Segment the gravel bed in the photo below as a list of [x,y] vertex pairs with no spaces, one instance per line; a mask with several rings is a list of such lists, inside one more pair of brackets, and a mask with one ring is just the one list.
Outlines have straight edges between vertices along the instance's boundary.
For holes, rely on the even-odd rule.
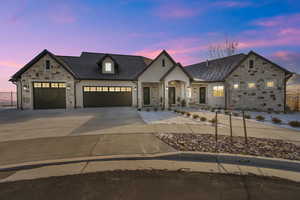
[[193,134],[183,134],[163,133],[161,134],[157,134],[157,137],[167,144],[171,146],[177,150],[184,151],[216,152],[223,153],[241,154],[248,155],[268,157],[279,158],[293,160],[300,160],[300,146],[282,140],[248,137],[248,145],[245,144],[245,138],[238,136],[234,136],[231,144],[230,136],[220,135],[218,137],[218,143],[216,148],[215,136],[211,134],[203,134],[199,135]]

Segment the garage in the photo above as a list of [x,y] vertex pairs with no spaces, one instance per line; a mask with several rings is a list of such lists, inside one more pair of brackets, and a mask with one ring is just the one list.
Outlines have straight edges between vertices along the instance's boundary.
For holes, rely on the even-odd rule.
[[107,86],[95,87],[97,86],[95,86],[84,86],[83,89],[83,103],[84,107],[93,107],[124,106],[131,106],[132,104],[132,88],[130,87]]
[[34,82],[33,85],[33,101],[34,109],[55,109],[66,108],[66,87],[65,83],[49,82]]

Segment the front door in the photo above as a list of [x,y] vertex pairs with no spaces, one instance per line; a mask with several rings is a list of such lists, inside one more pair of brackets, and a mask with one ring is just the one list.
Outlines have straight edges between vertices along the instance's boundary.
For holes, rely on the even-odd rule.
[[200,87],[199,92],[199,103],[202,104],[206,104],[206,87]]
[[170,87],[169,86],[168,91],[169,104],[174,104],[176,103],[175,99],[176,101],[175,96],[176,98],[175,93],[175,87]]
[[150,88],[148,87],[144,87],[143,89],[143,93],[144,105],[150,105]]

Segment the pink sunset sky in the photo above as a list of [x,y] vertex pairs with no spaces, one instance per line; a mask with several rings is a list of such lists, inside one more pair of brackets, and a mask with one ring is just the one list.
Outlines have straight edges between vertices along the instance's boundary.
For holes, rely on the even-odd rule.
[[253,0],[223,0],[219,1],[209,0],[198,1],[194,0],[187,1],[175,0],[171,4],[165,0],[105,0],[101,1],[91,0],[87,1],[79,0],[53,1],[23,0],[3,0],[0,6],[0,42],[1,46],[0,61],[0,91],[8,91],[15,90],[14,85],[7,81],[15,72],[26,64],[36,55],[44,49],[48,49],[55,54],[79,56],[82,51],[141,55],[151,58],[157,56],[162,49],[166,49],[174,59],[184,65],[196,63],[208,59],[208,45],[222,42],[227,37],[239,42],[238,52],[246,53],[252,49],[291,71],[300,73],[300,2],[295,0],[280,1],[276,0],[263,0],[259,1]]

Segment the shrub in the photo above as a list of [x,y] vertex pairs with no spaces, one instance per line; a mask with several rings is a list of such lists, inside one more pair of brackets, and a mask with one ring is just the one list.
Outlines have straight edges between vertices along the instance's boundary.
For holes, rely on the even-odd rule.
[[186,116],[189,117],[191,116],[191,113],[190,112],[186,112]]
[[166,109],[163,107],[161,107],[161,111],[164,111]]
[[172,107],[171,109],[169,106],[168,111],[172,111]]
[[211,112],[215,112],[215,108],[211,108],[210,110]]
[[256,116],[256,120],[260,121],[264,121],[266,119],[264,118],[266,117],[260,115]]
[[233,113],[233,117],[234,116],[238,117],[239,115],[239,113]]
[[141,108],[138,108],[137,111],[141,111]]
[[175,109],[174,108],[173,112],[178,113],[179,111]]
[[276,124],[279,124],[283,121],[278,118],[274,117],[272,118],[272,122]]
[[300,127],[300,121],[290,121],[289,124],[290,126],[295,127]]
[[208,119],[205,117],[200,117],[200,121],[204,122],[205,121]]
[[154,111],[157,112],[158,110],[157,106],[156,108],[155,106]]
[[247,119],[251,119],[251,115],[246,114],[243,116]]
[[148,112],[151,110],[148,108],[145,110]]
[[197,114],[193,114],[192,118],[193,116],[193,119],[198,119],[199,117],[199,115]]

